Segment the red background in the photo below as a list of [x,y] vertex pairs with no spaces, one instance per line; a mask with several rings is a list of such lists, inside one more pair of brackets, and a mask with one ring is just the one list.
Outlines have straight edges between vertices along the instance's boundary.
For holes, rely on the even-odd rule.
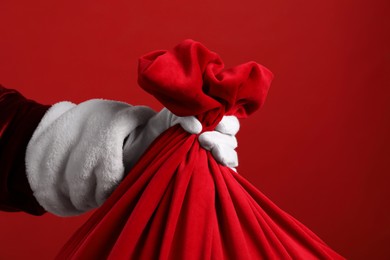
[[[386,0],[369,1],[295,1],[264,1],[254,0],[232,1],[173,1],[101,1],[20,1],[2,0],[0,4],[0,81],[4,86],[17,89],[29,98],[48,104],[64,100],[78,102],[97,97],[126,101],[133,104],[144,104],[160,109],[158,103],[136,86],[136,66],[138,57],[151,50],[171,48],[185,38],[194,38],[219,53],[228,67],[251,60],[258,61],[273,71],[275,78],[265,105],[262,110],[242,123],[242,128],[238,136],[240,161],[239,171],[282,208],[308,226],[333,248],[350,259],[389,259],[390,223],[390,96],[390,2]],[[51,259],[74,230],[86,220],[89,215],[71,218],[60,218],[47,214],[41,218],[19,213],[0,213],[0,259]]]

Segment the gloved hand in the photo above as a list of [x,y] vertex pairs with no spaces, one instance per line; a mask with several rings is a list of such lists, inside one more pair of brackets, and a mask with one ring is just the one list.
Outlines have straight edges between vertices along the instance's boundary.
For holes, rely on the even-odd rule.
[[131,169],[138,160],[139,158],[154,140],[161,134],[169,128],[179,123],[183,129],[189,133],[194,134],[199,134],[202,130],[202,126],[200,122],[193,116],[183,117],[179,117],[170,112],[167,108],[165,108],[151,118],[145,126],[145,127],[137,129],[133,134],[129,136],[124,146],[124,154],[128,155],[124,159],[124,163],[126,166],[126,170]]
[[35,131],[29,143],[26,153],[26,164],[27,176],[34,195],[40,204],[49,212],[62,216],[76,215],[101,205],[124,177],[123,152],[123,146],[125,139],[139,127],[143,126],[156,113],[149,108],[140,106],[132,106],[120,102],[94,99],[84,102],[78,105],[68,102],[61,102],[54,105],[48,110]]
[[209,131],[202,133],[199,137],[199,141],[203,148],[210,151],[216,160],[223,165],[227,166],[236,171],[235,167],[239,166],[238,165],[238,159],[237,152],[234,150],[237,146],[237,140],[235,136],[239,130],[240,125],[237,117],[233,116],[224,116],[219,124],[216,126],[215,131]]
[[[167,109],[164,108],[149,120],[145,127],[133,135],[129,137],[124,147],[124,153],[130,155],[124,158],[127,169],[131,168],[147,148],[155,139],[159,135],[169,128],[179,123],[184,130],[192,134],[199,134],[202,130],[202,124],[193,116],[183,117],[179,117],[175,115]],[[202,147],[208,150],[210,150],[215,159],[220,163],[233,169],[238,166],[238,160],[236,151],[234,150],[237,146],[237,141],[235,136],[239,129],[239,120],[234,116],[224,116],[220,123],[216,127],[215,131],[210,131],[202,133],[199,137],[199,141]]]

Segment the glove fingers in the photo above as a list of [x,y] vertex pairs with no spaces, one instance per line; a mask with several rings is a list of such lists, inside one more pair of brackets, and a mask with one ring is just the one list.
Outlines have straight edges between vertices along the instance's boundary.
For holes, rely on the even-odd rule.
[[178,118],[178,122],[184,130],[191,134],[199,134],[202,130],[202,125],[197,118],[193,116],[189,116],[187,117],[182,117]]
[[229,135],[236,135],[239,130],[240,126],[238,119],[234,116],[224,116],[220,122],[216,127],[215,130],[221,133]]
[[228,135],[215,131],[208,131],[210,132],[205,132],[200,135],[199,137],[199,141],[202,147],[206,149],[207,150],[212,150],[215,146],[219,144],[228,148],[229,149],[235,149],[237,146],[237,140],[235,136],[232,136]]
[[215,145],[211,150],[211,152],[214,157],[217,161],[223,165],[230,167],[237,167],[238,165],[238,159],[237,152],[229,147],[227,147],[223,145]]

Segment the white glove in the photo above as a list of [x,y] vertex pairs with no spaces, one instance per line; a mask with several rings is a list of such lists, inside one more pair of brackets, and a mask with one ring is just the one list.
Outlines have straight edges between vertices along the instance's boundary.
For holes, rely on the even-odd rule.
[[126,166],[126,170],[131,169],[138,160],[139,158],[154,140],[161,134],[169,128],[179,123],[183,129],[189,133],[194,134],[198,134],[202,131],[202,126],[200,122],[193,116],[183,117],[179,117],[175,115],[166,108],[165,108],[151,118],[146,125],[146,126],[139,130],[129,137],[124,146],[124,153],[128,155],[124,158],[124,162]]
[[139,106],[132,106],[120,102],[94,99],[84,102],[78,105],[68,102],[57,103],[48,110],[35,131],[29,143],[26,154],[26,162],[27,176],[34,195],[39,203],[49,212],[63,216],[76,215],[101,205],[124,177],[124,170],[123,159],[128,157],[123,151],[123,145],[126,137],[134,133],[136,128],[145,124],[155,113],[151,108]]
[[216,160],[223,165],[227,166],[236,171],[235,167],[239,166],[238,165],[238,159],[237,152],[234,150],[237,146],[237,141],[235,136],[239,129],[240,125],[237,117],[233,116],[224,116],[219,124],[216,126],[215,131],[210,131],[202,133],[199,137],[199,141],[202,147],[210,151]]
[[[130,169],[156,137],[172,126],[179,124],[186,131],[192,134],[199,134],[202,130],[202,126],[198,119],[193,116],[183,117],[179,117],[175,115],[167,109],[165,108],[151,118],[144,128],[137,133],[139,134],[128,139],[124,147],[125,154],[132,155],[125,159],[125,165]],[[202,133],[199,137],[199,141],[202,147],[208,150],[210,150],[215,159],[220,163],[233,169],[238,166],[238,159],[236,151],[234,150],[237,146],[237,141],[235,137],[240,127],[238,119],[234,116],[224,116],[220,123],[216,127],[215,131],[210,131]]]

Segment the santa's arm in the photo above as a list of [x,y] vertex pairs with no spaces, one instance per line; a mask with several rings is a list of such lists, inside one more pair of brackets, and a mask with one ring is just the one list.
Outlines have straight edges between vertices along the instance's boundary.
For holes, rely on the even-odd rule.
[[[60,216],[78,215],[101,205],[157,136],[173,125],[180,124],[188,133],[199,134],[203,128],[195,117],[177,117],[166,109],[157,114],[148,107],[131,105],[121,102],[98,99],[90,100],[77,105],[70,102],[60,102],[51,106],[42,105],[25,98],[18,92],[1,87],[0,100],[0,210],[9,211],[23,211],[36,215],[40,215],[47,211]],[[225,117],[214,131],[201,134],[199,140],[203,147],[211,151],[217,161],[230,167],[237,167],[237,156],[234,150],[237,144],[234,134],[238,131],[239,124],[236,118]]]
[[25,158],[25,152],[29,141],[35,129],[50,106],[39,104],[22,96],[17,90],[7,89],[0,85],[0,210],[5,211],[24,211],[34,215],[42,215],[45,211],[39,204],[35,198],[26,177]]

